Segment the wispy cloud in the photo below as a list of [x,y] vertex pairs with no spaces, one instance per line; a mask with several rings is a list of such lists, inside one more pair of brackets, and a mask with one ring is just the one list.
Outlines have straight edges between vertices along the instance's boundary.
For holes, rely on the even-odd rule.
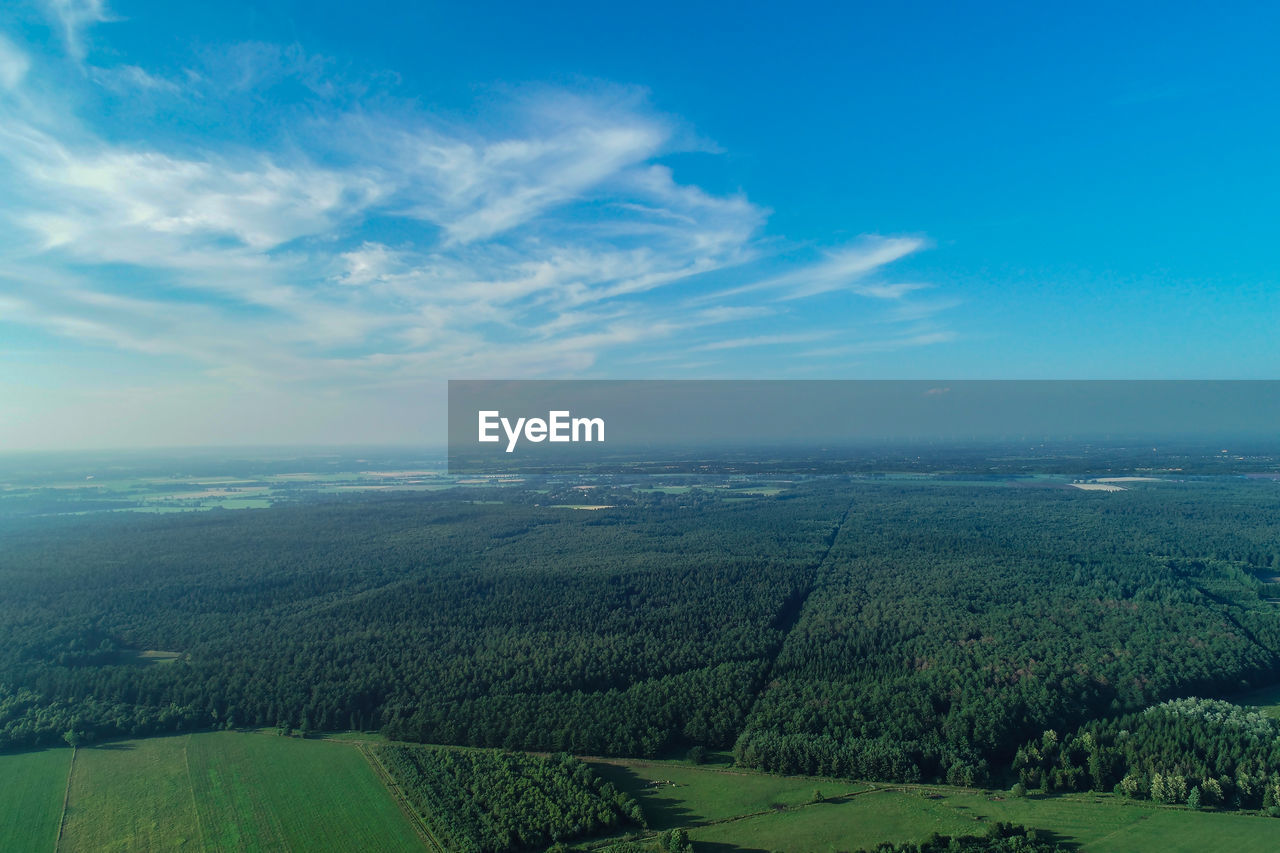
[[[245,308],[269,309],[275,326],[268,345],[246,356],[261,365],[267,350],[290,342],[311,347],[311,363],[326,368],[304,369],[302,357],[279,358],[294,377],[395,365],[423,367],[434,357],[437,376],[479,360],[460,357],[467,347],[505,353],[523,370],[589,365],[608,347],[654,339],[674,331],[660,307],[622,306],[624,299],[736,261],[763,217],[744,197],[717,198],[678,186],[668,171],[642,162],[663,143],[658,122],[639,112],[593,111],[579,98],[576,110],[583,125],[518,139],[472,140],[450,137],[420,116],[413,134],[402,119],[337,115],[329,120],[348,139],[361,134],[399,135],[394,157],[373,156],[334,168],[317,162],[327,153],[200,152],[181,155],[107,142],[82,127],[63,135],[39,126],[14,107],[0,136],[0,159],[16,192],[1,212],[31,237],[13,248],[24,262],[10,268],[11,287],[26,290],[31,305],[9,317],[31,322],[42,299],[55,319],[41,325],[59,334],[141,350],[162,345],[144,342],[166,331],[142,328],[149,313],[183,316],[201,299],[214,298],[228,325],[242,321]],[[123,328],[115,338],[64,313],[90,307],[70,299],[55,307],[36,283],[58,265],[72,265],[98,288],[119,288],[120,268],[132,269],[130,290],[152,296],[111,318]],[[439,229],[395,246],[367,238],[348,248],[372,217],[428,220]],[[555,208],[580,202],[605,206],[608,221],[584,223],[554,213]],[[760,312],[728,309],[681,318],[680,329],[740,319]],[[370,352],[336,358],[329,350],[355,340]],[[603,320],[609,325],[590,334],[574,331]],[[477,332],[480,325],[504,328],[501,334]],[[613,304],[606,312],[581,309]],[[224,345],[209,354],[229,355]]]
[[817,331],[813,332],[790,334],[760,335],[717,341],[693,347],[692,351],[710,351],[736,349],[751,347],[774,346],[802,343],[808,343],[835,335],[835,331]]
[[800,299],[842,289],[858,295],[879,299],[898,299],[911,292],[929,286],[917,283],[887,283],[868,280],[869,276],[883,267],[927,247],[927,242],[923,238],[869,236],[861,239],[854,245],[827,251],[819,262],[802,265],[786,272],[728,290],[721,297],[762,291],[774,293],[776,298],[784,300]]
[[815,359],[839,356],[891,352],[905,349],[930,346],[949,343],[957,339],[956,333],[949,330],[924,331],[888,338],[863,340],[839,346],[808,350],[803,353],[803,357]]
[[119,65],[105,68],[95,67],[89,69],[91,78],[100,85],[116,94],[125,96],[140,92],[154,92],[175,95],[182,92],[182,86],[176,82],[150,73],[136,65]]
[[6,89],[14,89],[22,82],[30,66],[30,62],[24,51],[0,33],[0,86]]
[[[165,370],[183,370],[220,400],[234,388],[255,394],[401,389],[442,377],[572,375],[643,360],[657,351],[712,354],[771,347],[791,358],[844,323],[796,309],[797,302],[840,291],[897,311],[880,322],[906,325],[937,316],[947,302],[916,303],[910,297],[928,285],[883,277],[884,267],[927,246],[920,237],[869,236],[777,273],[781,238],[765,236],[769,212],[740,191],[715,193],[681,178],[663,158],[674,153],[712,148],[648,105],[643,92],[604,84],[521,90],[478,120],[427,112],[407,99],[365,95],[387,75],[348,79],[334,61],[294,46],[234,45],[182,72],[155,73],[137,64],[95,65],[84,48],[86,28],[112,17],[103,2],[49,1],[78,74],[44,76],[24,48],[0,34],[0,184],[0,326],[32,330],[72,346],[164,360]],[[95,99],[167,105],[142,111],[150,126],[109,129],[60,104]],[[252,115],[253,133],[238,133],[241,109],[260,109],[240,96],[293,80],[306,93],[297,108]],[[74,98],[52,98],[49,79],[80,87]],[[196,136],[167,132],[189,118],[209,130]]]
[[81,60],[85,58],[84,30],[95,24],[112,20],[104,0],[46,0],[46,6],[50,14],[60,26],[67,51],[74,59]]
[[874,237],[865,239],[858,245],[829,253],[825,261],[812,267],[783,276],[765,285],[786,288],[785,298],[796,299],[844,288],[854,293],[879,299],[897,299],[910,292],[928,286],[920,284],[889,284],[864,281],[868,274],[924,248],[927,242],[922,239],[911,237]]

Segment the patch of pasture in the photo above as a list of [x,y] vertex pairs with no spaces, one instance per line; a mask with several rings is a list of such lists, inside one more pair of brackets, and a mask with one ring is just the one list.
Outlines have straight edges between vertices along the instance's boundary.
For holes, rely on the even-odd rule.
[[[654,832],[683,825],[695,843],[710,850],[771,851],[859,850],[883,842],[918,842],[933,832],[950,835],[982,835],[993,821],[1010,821],[1041,830],[1051,838],[1089,853],[1175,853],[1218,849],[1272,851],[1280,834],[1280,821],[1254,814],[1201,811],[1136,802],[1111,795],[1079,794],[1015,798],[1005,793],[937,786],[880,785],[772,775],[663,762],[596,760],[591,765],[596,772],[638,799]],[[815,789],[823,795],[815,802]]]

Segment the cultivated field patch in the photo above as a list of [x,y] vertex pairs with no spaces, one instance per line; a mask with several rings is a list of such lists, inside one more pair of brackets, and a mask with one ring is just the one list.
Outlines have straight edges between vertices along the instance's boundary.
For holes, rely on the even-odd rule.
[[9,851],[34,850],[53,850],[57,838],[72,755],[72,749],[62,748],[0,756],[0,850]]
[[[331,849],[398,851],[423,850],[423,843],[355,744],[226,732],[120,741],[77,751],[60,851],[159,851],[308,850]],[[11,759],[0,758],[0,768]]]
[[98,851],[168,851],[182,849],[204,850],[186,765],[187,736],[177,736],[111,743],[77,750],[59,851],[94,853]]

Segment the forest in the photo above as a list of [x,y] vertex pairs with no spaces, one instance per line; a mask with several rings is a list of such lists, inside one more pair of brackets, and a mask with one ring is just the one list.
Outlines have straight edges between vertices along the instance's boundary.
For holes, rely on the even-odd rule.
[[[571,484],[329,496],[258,510],[6,518],[0,521],[0,633],[0,747],[8,749],[197,729],[277,726],[291,731],[378,730],[399,741],[622,756],[683,755],[691,746],[731,750],[741,765],[777,772],[969,785],[1014,780],[1066,789],[1085,785],[1081,749],[1045,750],[1043,732],[1074,732],[1185,696],[1219,697],[1280,680],[1280,627],[1271,579],[1280,571],[1280,490],[1273,481],[1226,478],[1140,483],[1115,494],[1005,482],[911,482],[843,477],[796,477],[780,488],[648,488],[648,483],[595,485],[590,513],[562,508],[584,498]],[[1211,800],[1194,768],[1133,760],[1142,786],[1176,773]],[[1126,778],[1118,757],[1106,789]]]
[[[777,503],[724,501],[696,514],[661,495],[630,512],[577,513],[519,502],[483,503],[463,495],[343,499],[250,512],[204,512],[153,517],[119,515],[23,520],[6,527],[0,569],[8,593],[0,605],[5,644],[0,650],[0,743],[13,747],[192,728],[284,725],[299,730],[384,729],[398,737],[434,742],[623,754],[655,754],[673,744],[730,745],[785,629],[777,620],[804,593],[836,527],[843,498],[829,489]],[[181,653],[172,664],[139,663],[145,649]]]
[[1052,728],[1019,749],[1012,766],[1026,789],[1113,791],[1128,797],[1197,808],[1261,809],[1280,817],[1280,721],[1223,701],[1191,698],[1167,701],[1138,713],[1092,722],[1060,737]]
[[769,682],[734,749],[743,764],[777,771],[902,780],[942,780],[962,786],[984,782],[1006,767],[1018,745],[1048,728],[1073,727],[1087,719],[1136,711],[1162,699],[1188,695],[1222,695],[1276,679],[1280,621],[1261,581],[1278,561],[1273,490],[1204,484],[1182,489],[1155,488],[1081,498],[1067,493],[929,488],[860,493],[800,618],[773,665]]
[[374,754],[437,839],[450,850],[462,853],[501,853],[546,847],[578,838],[607,832],[628,824],[641,828],[645,821],[637,803],[594,774],[586,765],[565,753],[549,758],[492,750],[462,751],[390,744],[371,747]]

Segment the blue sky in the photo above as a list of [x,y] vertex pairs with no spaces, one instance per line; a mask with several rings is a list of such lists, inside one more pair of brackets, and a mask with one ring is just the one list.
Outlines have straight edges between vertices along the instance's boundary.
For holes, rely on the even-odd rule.
[[1276,378],[1280,254],[1277,238],[1277,8],[1272,4],[873,4],[159,3],[52,0],[4,7],[0,33],[0,449],[436,440],[445,378]]

